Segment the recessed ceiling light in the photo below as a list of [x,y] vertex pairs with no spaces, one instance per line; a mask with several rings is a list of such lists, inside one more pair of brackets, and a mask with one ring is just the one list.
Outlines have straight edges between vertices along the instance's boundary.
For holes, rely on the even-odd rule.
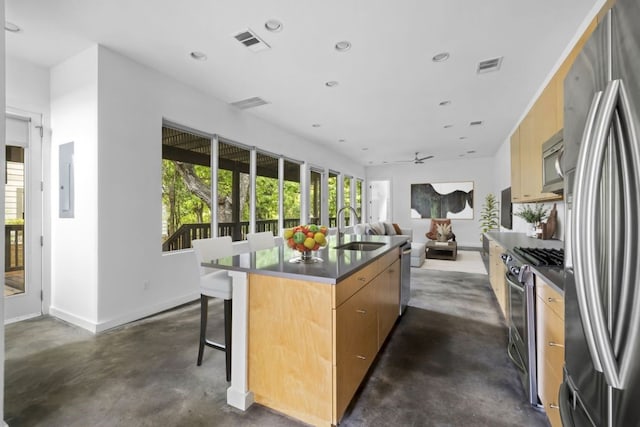
[[280,21],[273,19],[269,19],[271,20],[266,21],[265,25],[264,25],[267,30],[273,32],[278,32],[282,31],[283,27],[283,25]]
[[441,106],[446,106],[451,104],[451,101],[449,100],[444,100],[446,101],[442,101],[438,104]]
[[8,21],[5,21],[5,25],[4,27],[6,31],[17,33],[18,32],[21,30],[20,27],[13,23]]
[[207,60],[207,56],[205,53],[198,51],[193,51],[190,53],[190,57],[195,60],[201,61],[205,61]]
[[465,136],[460,136],[459,139],[462,140],[467,139],[467,137]]
[[321,126],[321,124],[315,123],[311,125],[313,126],[311,127],[317,128]]
[[446,124],[448,125],[444,125],[445,130],[446,129],[454,127],[453,126],[453,124]]
[[341,41],[336,43],[335,45],[335,49],[340,52],[344,52],[347,51],[351,48],[351,44],[350,42],[345,40],[346,41]]
[[432,59],[433,62],[443,62],[447,60],[450,56],[448,52],[443,52],[435,55]]
[[337,81],[328,81],[324,84],[328,87],[334,87],[339,85],[339,82]]
[[475,150],[468,150],[467,152],[468,154],[472,154],[476,152]]

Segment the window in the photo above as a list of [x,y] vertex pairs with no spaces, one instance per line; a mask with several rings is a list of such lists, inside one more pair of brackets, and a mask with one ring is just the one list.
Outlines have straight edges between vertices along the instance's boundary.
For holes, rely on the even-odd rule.
[[355,209],[359,218],[360,218],[362,222],[365,222],[363,217],[362,206],[362,198],[363,180],[359,179],[355,179]]
[[218,225],[218,236],[231,236],[233,241],[244,240],[249,231],[250,209],[250,150],[225,140],[218,140],[218,174],[217,195],[218,211],[217,215]]
[[[343,176],[343,206],[347,207],[350,206],[354,206],[351,202],[351,186],[352,178],[348,176]],[[343,225],[346,226],[350,225],[350,219],[352,213],[350,209],[345,209],[343,216],[344,220]]]
[[337,215],[338,203],[338,173],[333,171],[329,171],[328,180],[328,199],[329,227],[336,227],[337,225],[336,219]]
[[322,220],[321,212],[322,208],[322,198],[323,194],[322,189],[322,180],[323,172],[321,169],[311,168],[310,175],[310,182],[309,191],[310,195],[309,200],[309,214],[310,216],[309,223],[320,225]]
[[256,156],[257,165],[256,182],[256,232],[271,231],[274,235],[278,235],[279,203],[279,158],[257,151]]
[[290,228],[301,223],[301,218],[300,212],[301,198],[300,171],[300,163],[286,159],[284,161],[284,188],[283,192],[284,214],[284,219],[283,226],[286,228]]
[[163,126],[162,131],[162,251],[170,251],[191,248],[191,240],[211,236],[211,171],[210,166],[211,138],[174,128]]

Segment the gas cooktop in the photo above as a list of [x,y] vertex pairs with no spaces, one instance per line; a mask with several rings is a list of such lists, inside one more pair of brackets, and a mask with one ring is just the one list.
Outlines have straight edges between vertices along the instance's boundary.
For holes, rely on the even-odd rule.
[[564,249],[533,248],[521,247],[515,247],[513,250],[516,255],[528,263],[533,266],[547,266],[562,267],[564,264]]

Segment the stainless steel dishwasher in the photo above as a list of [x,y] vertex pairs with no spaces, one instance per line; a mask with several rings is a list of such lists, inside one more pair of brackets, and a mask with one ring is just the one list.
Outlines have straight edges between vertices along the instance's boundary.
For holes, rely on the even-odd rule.
[[411,243],[407,240],[400,248],[401,272],[400,301],[400,310],[399,314],[402,315],[406,309],[410,296],[411,255]]

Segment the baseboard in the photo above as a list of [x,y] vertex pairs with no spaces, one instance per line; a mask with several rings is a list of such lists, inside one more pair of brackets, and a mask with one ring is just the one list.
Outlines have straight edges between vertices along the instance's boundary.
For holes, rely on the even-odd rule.
[[232,406],[245,412],[254,402],[254,395],[252,391],[245,392],[237,390],[232,387],[227,388],[227,403]]
[[87,319],[77,316],[66,311],[55,307],[51,306],[49,310],[49,314],[62,320],[69,323],[87,330],[95,334],[97,329],[97,324]]
[[198,299],[200,295],[198,292],[188,294],[148,307],[118,316],[108,320],[95,323],[55,307],[50,307],[49,314],[67,322],[96,334],[161,312]]
[[96,326],[96,333],[98,333],[147,317],[178,306],[198,299],[201,295],[197,292],[188,294],[138,310],[104,321],[100,321]]
[[42,315],[42,313],[41,313],[35,312],[37,313],[33,313],[4,320],[4,324],[6,325],[29,319],[36,317],[38,317]]

